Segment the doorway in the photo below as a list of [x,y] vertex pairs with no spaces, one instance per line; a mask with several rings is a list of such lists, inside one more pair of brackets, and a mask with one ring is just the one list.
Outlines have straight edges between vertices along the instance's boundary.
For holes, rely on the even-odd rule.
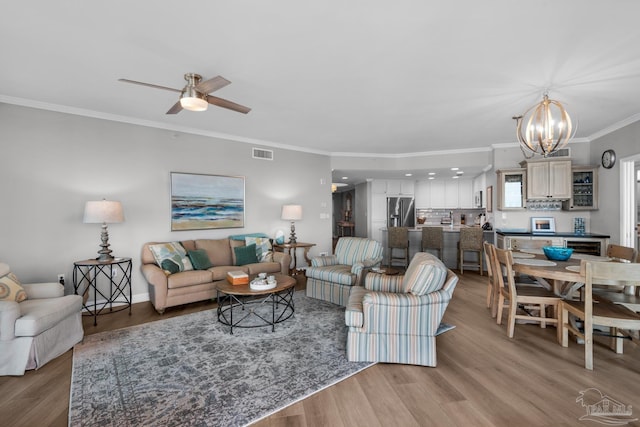
[[621,245],[640,249],[640,205],[640,154],[622,159],[620,173],[620,200],[621,204],[620,215],[620,235]]

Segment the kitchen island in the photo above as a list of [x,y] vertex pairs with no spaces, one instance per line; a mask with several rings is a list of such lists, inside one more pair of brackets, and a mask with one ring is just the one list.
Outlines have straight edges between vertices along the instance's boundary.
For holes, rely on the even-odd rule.
[[[449,269],[457,269],[457,250],[459,239],[460,228],[480,227],[476,226],[455,224],[456,225],[425,224],[415,227],[409,228],[409,257],[412,258],[414,254],[420,251],[422,235],[422,228],[426,226],[442,227],[444,232],[444,246],[442,260]],[[382,244],[384,249],[383,254],[383,263],[388,265],[388,251],[387,228],[382,228],[383,239]],[[494,241],[494,230],[486,230],[484,233],[484,240],[493,243]],[[476,255],[472,253],[465,253],[465,259],[472,260]],[[432,251],[433,254],[437,255],[437,251]]]

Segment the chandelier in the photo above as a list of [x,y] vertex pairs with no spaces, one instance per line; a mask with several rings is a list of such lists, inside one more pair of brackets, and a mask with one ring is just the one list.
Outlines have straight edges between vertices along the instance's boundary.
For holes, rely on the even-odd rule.
[[573,129],[570,117],[560,102],[553,100],[549,100],[547,93],[545,93],[542,101],[538,104],[528,109],[523,115],[519,116],[513,117],[517,122],[516,134],[526,158],[525,149],[531,152],[531,157],[538,152],[545,157],[554,152],[564,147],[573,136],[572,131]]

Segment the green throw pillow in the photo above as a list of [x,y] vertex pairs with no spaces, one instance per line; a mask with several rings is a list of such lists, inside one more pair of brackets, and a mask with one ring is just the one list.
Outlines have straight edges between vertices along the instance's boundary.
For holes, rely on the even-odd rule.
[[245,264],[259,263],[256,255],[256,244],[251,244],[246,246],[239,246],[234,248],[236,259],[236,265],[238,266],[247,265]]
[[213,266],[205,249],[198,249],[196,250],[192,250],[187,252],[193,266],[197,270],[205,270],[209,268],[214,267]]
[[163,270],[172,274],[178,273],[180,270],[180,265],[174,260],[169,258],[165,258],[167,259],[162,260],[160,266]]

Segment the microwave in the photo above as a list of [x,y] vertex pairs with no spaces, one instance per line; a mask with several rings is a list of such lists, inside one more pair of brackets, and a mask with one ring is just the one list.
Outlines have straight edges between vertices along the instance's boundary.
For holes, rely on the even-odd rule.
[[483,202],[482,191],[476,191],[474,195],[474,206],[477,208],[482,208],[483,206]]

